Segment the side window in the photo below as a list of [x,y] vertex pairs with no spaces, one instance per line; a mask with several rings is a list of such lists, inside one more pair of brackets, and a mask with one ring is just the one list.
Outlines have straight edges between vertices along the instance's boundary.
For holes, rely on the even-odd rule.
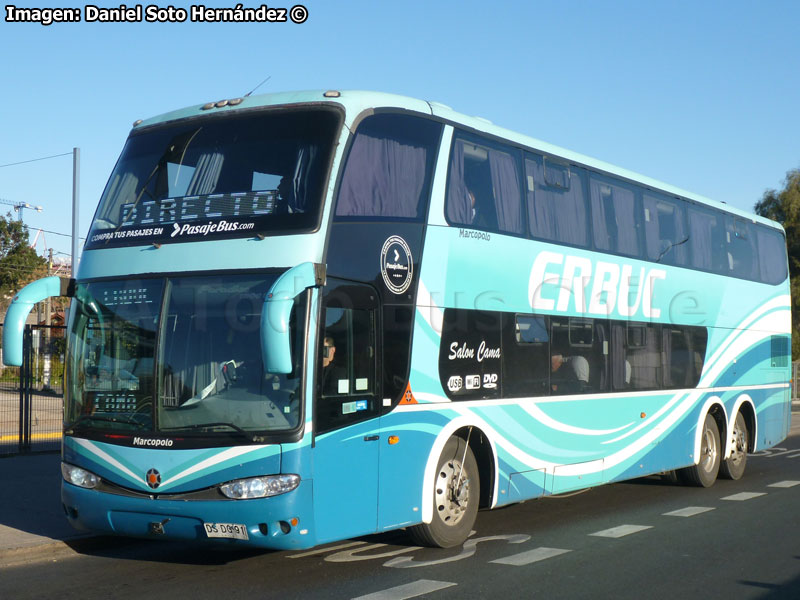
[[501,397],[502,388],[501,373],[501,333],[502,313],[494,312],[448,308],[444,311],[439,359],[439,375],[441,384],[447,396],[453,400],[469,400]]
[[364,119],[358,127],[347,160],[343,175],[335,214],[336,218],[376,218],[412,220],[423,220],[426,216],[431,176],[441,133],[441,124],[422,118],[390,113],[373,115]]
[[729,269],[727,262],[725,246],[725,230],[722,213],[701,207],[697,205],[688,205],[689,247],[691,267],[701,270],[710,271],[721,274],[729,274]]
[[529,229],[531,235],[536,238],[581,247],[589,246],[587,223],[587,210],[583,182],[586,173],[577,167],[556,163],[543,157],[526,154],[525,163],[526,189]]
[[754,227],[751,222],[731,215],[726,215],[726,238],[729,275],[744,279],[759,280],[757,250]]
[[494,144],[489,141],[457,136],[454,140],[450,162],[446,206],[446,215],[449,223],[477,229],[520,235],[524,233],[519,158],[520,152],[512,148]]
[[601,320],[570,317],[551,317],[550,372],[550,393],[554,395],[577,394],[600,392],[607,390],[607,364],[608,348],[606,322]]
[[635,195],[633,190],[598,176],[590,176],[590,192],[592,211],[592,224],[595,246],[600,250],[631,256],[640,256],[638,227]]
[[376,396],[376,335],[375,311],[368,308],[353,308],[352,299],[340,288],[328,297],[323,313],[324,324],[321,348],[319,377],[320,395],[317,405],[317,431],[322,432],[376,416],[381,411]]
[[691,388],[696,386],[701,376],[704,361],[707,342],[707,332],[705,328],[700,327],[664,325],[662,329],[662,344],[664,355],[664,389]]
[[643,219],[646,242],[646,259],[668,265],[685,266],[688,261],[688,237],[686,226],[685,204],[681,203],[656,195],[650,192],[645,192],[643,196]]
[[661,336],[661,326],[654,324],[629,322],[626,328],[626,337],[624,345],[624,365],[627,388],[636,390],[641,389],[660,389],[663,384],[663,374]]
[[544,396],[548,395],[549,371],[549,335],[548,318],[543,316],[507,313],[503,315],[502,349],[503,353],[503,396],[508,398]]
[[760,278],[762,282],[770,284],[782,283],[787,278],[787,258],[786,241],[781,232],[758,224],[755,228],[758,247],[758,256],[760,271]]

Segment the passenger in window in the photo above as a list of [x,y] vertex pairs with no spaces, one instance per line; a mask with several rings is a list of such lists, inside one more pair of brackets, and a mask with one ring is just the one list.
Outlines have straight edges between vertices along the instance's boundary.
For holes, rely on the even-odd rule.
[[551,385],[551,393],[561,395],[579,393],[582,388],[575,372],[567,363],[567,361],[561,352],[556,352],[551,355],[551,375],[550,379]]
[[471,217],[470,224],[477,229],[493,231],[497,229],[497,218],[495,212],[493,198],[489,195],[484,194],[480,191],[483,186],[479,186],[474,182],[467,181],[465,183],[471,209]]
[[348,382],[346,371],[341,365],[334,363],[336,350],[334,339],[329,336],[325,336],[323,344],[323,353],[322,357],[323,375],[322,389],[323,395],[328,396],[348,393],[349,389],[343,389],[339,382]]
[[293,189],[293,182],[291,177],[287,176],[283,176],[280,181],[277,188],[278,194],[277,202],[274,210],[275,214],[286,214],[294,212],[293,206],[295,205]]

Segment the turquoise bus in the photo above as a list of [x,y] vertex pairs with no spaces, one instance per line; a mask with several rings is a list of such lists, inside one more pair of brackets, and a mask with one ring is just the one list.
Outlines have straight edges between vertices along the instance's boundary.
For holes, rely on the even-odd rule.
[[128,536],[221,542],[281,549],[298,548],[405,527],[419,543],[449,548],[466,540],[479,510],[647,475],[673,473],[686,483],[710,487],[718,476],[738,479],[744,472],[748,454],[784,440],[790,425],[790,302],[785,235],[778,224],[456,112],[442,104],[379,93],[333,90],[244,97],[199,105],[135,123],[98,205],[75,280],[43,279],[21,290],[7,314],[3,341],[6,364],[19,363],[24,319],[34,303],[53,295],[70,295],[61,497],[67,519],[78,529]]

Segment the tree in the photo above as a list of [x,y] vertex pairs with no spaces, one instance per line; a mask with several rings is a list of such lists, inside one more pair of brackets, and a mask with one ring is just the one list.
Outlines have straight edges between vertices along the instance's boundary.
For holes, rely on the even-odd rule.
[[0,306],[4,309],[9,305],[14,295],[28,283],[47,274],[46,260],[38,256],[29,244],[29,234],[27,226],[11,217],[10,213],[4,217],[0,216]]
[[760,201],[756,203],[754,210],[757,214],[778,221],[784,228],[786,233],[792,302],[792,356],[794,361],[800,359],[800,168],[787,172],[783,190],[767,190]]

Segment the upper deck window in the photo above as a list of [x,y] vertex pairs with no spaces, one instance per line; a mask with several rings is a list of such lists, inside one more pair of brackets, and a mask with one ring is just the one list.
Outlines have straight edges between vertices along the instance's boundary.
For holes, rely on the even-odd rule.
[[358,127],[349,153],[342,180],[336,212],[336,218],[353,218],[423,220],[427,213],[429,189],[436,151],[441,133],[441,125],[436,122],[404,114],[382,113],[365,118]]
[[524,231],[524,223],[520,171],[520,152],[514,148],[498,145],[479,138],[475,139],[460,132],[454,140],[449,170],[446,207],[446,216],[449,223],[476,229],[522,235]]
[[129,139],[105,189],[90,232],[87,248],[138,244],[193,241],[234,237],[250,237],[260,233],[311,230],[317,228],[333,144],[339,124],[338,113],[328,110],[295,110],[237,114],[189,120],[134,132]]

